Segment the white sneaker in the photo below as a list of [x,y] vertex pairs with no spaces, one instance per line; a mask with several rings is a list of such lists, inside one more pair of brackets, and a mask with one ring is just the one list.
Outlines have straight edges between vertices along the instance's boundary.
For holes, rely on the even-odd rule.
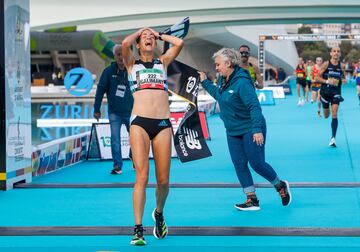
[[336,147],[336,141],[334,137],[332,137],[330,141],[329,146]]
[[297,104],[299,106],[304,106],[305,104],[305,100],[302,98],[300,98]]

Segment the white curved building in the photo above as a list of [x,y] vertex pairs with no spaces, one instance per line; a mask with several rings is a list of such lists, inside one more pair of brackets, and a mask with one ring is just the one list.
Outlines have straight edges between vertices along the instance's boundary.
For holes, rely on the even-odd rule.
[[[186,42],[186,46],[178,59],[199,69],[212,69],[213,67],[210,57],[216,50],[224,46],[238,48],[240,44],[249,44],[253,56],[257,56],[258,36],[262,34],[286,34],[283,24],[289,24],[319,22],[356,22],[360,22],[360,2],[356,0],[348,0],[340,2],[333,0],[305,0],[298,2],[284,0],[274,1],[259,0],[255,1],[233,0],[203,0],[191,1],[187,0],[175,1],[157,0],[153,1],[131,0],[105,0],[101,1],[93,0],[64,0],[60,1],[35,0],[30,1],[31,25],[32,30],[39,30],[76,25],[79,30],[101,30],[115,41],[120,42],[125,35],[139,28],[146,26],[154,27],[160,30],[179,21],[189,15],[191,22],[191,27]],[[289,73],[296,64],[298,55],[292,42],[273,42],[267,42],[266,47],[267,51],[266,62],[277,67],[282,67]]]

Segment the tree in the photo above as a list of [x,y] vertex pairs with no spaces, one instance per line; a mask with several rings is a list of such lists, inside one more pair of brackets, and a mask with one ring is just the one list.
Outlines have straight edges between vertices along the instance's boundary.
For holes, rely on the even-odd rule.
[[[298,54],[301,55],[302,55],[303,51],[308,47],[314,45],[314,42],[295,42],[295,45],[297,49]],[[304,26],[298,28],[298,34],[313,34],[313,33],[310,27]]]
[[353,46],[350,41],[341,41],[340,45],[339,45],[341,52],[342,55],[346,58],[346,57],[353,48]]
[[301,26],[303,27],[299,27],[298,30],[298,34],[313,34],[312,29],[311,31],[311,27],[305,26]]
[[321,57],[324,60],[328,60],[329,58],[329,51],[327,46],[325,42],[321,41],[317,41],[317,42],[308,43],[304,45],[303,51],[298,55],[306,60],[310,59],[314,62],[317,57]]
[[325,60],[327,60],[328,59],[327,54],[320,50],[313,50],[305,49],[300,56],[301,57],[305,60],[312,60],[314,63],[317,57],[321,57]]
[[[329,59],[329,51],[327,46],[325,42],[323,41],[315,41],[313,42],[295,42],[295,45],[297,49],[299,56],[305,59],[306,60],[310,59],[315,62],[316,57],[322,57],[324,61]],[[303,27],[298,28],[298,34],[313,34],[311,28],[306,26],[301,26]]]
[[360,51],[355,49],[351,49],[349,53],[346,55],[345,60],[349,62],[353,62],[351,63],[357,62],[360,58]]

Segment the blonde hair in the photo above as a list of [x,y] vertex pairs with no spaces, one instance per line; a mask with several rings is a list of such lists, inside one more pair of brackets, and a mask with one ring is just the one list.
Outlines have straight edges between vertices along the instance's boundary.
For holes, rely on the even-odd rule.
[[231,66],[239,65],[240,61],[240,55],[238,51],[234,49],[230,48],[222,48],[213,55],[212,57],[215,61],[215,58],[220,57],[224,60],[227,61],[231,62]]

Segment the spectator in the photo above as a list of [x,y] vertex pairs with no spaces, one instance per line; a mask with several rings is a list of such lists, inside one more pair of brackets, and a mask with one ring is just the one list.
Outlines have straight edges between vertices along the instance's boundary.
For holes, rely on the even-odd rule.
[[[98,121],[101,116],[100,109],[104,94],[106,92],[108,103],[108,110],[111,132],[111,149],[114,162],[111,174],[121,174],[123,165],[121,147],[121,127],[123,123],[129,133],[130,118],[133,105],[133,98],[127,80],[127,72],[123,65],[121,45],[117,45],[114,49],[115,62],[112,62],[111,65],[104,69],[97,86],[94,107],[94,116]],[[131,149],[129,156],[131,159]]]

